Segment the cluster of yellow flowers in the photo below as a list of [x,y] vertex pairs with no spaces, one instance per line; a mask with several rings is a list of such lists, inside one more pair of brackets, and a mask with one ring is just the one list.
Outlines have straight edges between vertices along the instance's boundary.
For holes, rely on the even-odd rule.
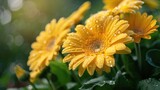
[[[115,66],[114,54],[127,54],[132,52],[126,45],[126,44],[131,42],[140,43],[141,38],[151,39],[150,33],[157,31],[158,25],[156,25],[156,20],[153,20],[153,16],[151,15],[148,16],[146,12],[142,14],[135,10],[139,10],[144,2],[141,0],[103,0],[105,5],[104,10],[97,13],[93,15],[86,20],[85,25],[77,25],[74,32],[69,33],[71,26],[79,22],[82,18],[84,14],[90,7],[90,2],[85,2],[77,11],[72,14],[67,18],[61,18],[58,22],[54,19],[46,26],[45,30],[41,32],[39,36],[36,38],[36,42],[32,43],[32,50],[29,57],[28,64],[31,70],[30,75],[30,82],[34,82],[35,78],[49,65],[50,61],[55,59],[58,54],[62,45],[63,48],[62,53],[67,55],[63,58],[63,62],[69,62],[69,69],[75,70],[77,67],[79,76],[82,76],[86,69],[90,75],[93,75],[95,71],[99,73],[103,73],[101,71],[110,72],[111,67]],[[120,17],[121,14],[124,17]]]

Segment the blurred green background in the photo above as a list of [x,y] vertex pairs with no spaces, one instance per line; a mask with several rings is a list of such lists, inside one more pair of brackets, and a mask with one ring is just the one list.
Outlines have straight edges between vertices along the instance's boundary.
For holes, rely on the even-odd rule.
[[[16,84],[19,82],[18,81],[14,73],[13,69],[16,64],[18,64],[24,68],[24,69],[28,70],[28,67],[26,63],[29,55],[29,53],[31,50],[31,45],[35,40],[36,36],[38,36],[40,32],[40,31],[44,30],[46,24],[50,22],[53,18],[56,18],[57,20],[61,17],[67,17],[79,7],[83,2],[87,1],[87,0],[0,0],[0,90],[2,90],[8,88],[20,87],[24,85]],[[90,10],[86,13],[82,22],[91,15],[101,10],[102,10],[103,6],[102,0],[88,0],[89,1],[91,1],[92,5]],[[159,23],[160,19],[160,10],[158,9],[149,9],[147,6],[143,5],[145,6],[141,9],[142,13],[143,11],[147,11],[148,14],[153,14],[158,21]]]
[[[8,87],[19,87],[21,86],[17,86],[17,79],[14,73],[13,69],[16,64],[18,64],[24,68],[24,69],[28,70],[27,64],[26,64],[29,54],[31,50],[31,45],[35,40],[36,36],[39,35],[40,31],[44,30],[46,24],[50,22],[53,18],[59,19],[61,17],[66,17],[68,16],[79,7],[82,3],[86,1],[87,0],[0,0],[0,90],[5,89]],[[103,5],[103,4],[101,0],[97,0],[96,2],[92,0],[92,7],[87,13],[84,18],[86,18],[90,16],[90,14],[92,14],[102,9]]]

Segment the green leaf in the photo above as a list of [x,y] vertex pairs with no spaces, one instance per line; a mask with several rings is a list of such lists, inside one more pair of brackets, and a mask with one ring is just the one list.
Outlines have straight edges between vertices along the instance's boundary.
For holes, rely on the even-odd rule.
[[64,85],[71,80],[70,74],[70,70],[69,72],[67,65],[63,63],[63,62],[59,60],[56,60],[50,63],[51,73],[52,73],[57,76],[59,82],[63,85]]
[[104,76],[100,76],[102,77],[95,78],[88,81],[84,83],[83,84],[81,88],[79,89],[82,90],[93,90],[93,88],[107,86],[105,85],[106,83],[108,87],[105,88],[110,88],[112,90],[111,87],[112,89],[115,84],[115,81],[111,80],[106,80]]
[[127,73],[125,72],[118,71],[115,77],[115,88],[113,89],[118,90],[120,89],[121,90],[135,90],[135,80],[131,79],[132,78],[127,77]]
[[0,78],[1,82],[0,83],[0,90],[1,90],[1,87],[7,87],[7,85],[11,79],[12,77],[13,79],[12,74],[8,73],[10,72],[5,71]]
[[138,83],[138,90],[160,90],[160,81],[153,78],[151,78],[143,80]]
[[138,69],[136,63],[131,57],[132,56],[125,55],[121,55],[122,60],[126,71],[130,76],[131,78],[139,80],[140,78],[140,76],[138,72],[140,71]]
[[160,59],[160,50],[156,49],[153,49],[149,50],[146,54],[146,61],[152,66],[156,68],[160,68],[160,61],[159,63]]
[[155,72],[151,75],[154,77],[155,77],[159,78],[160,76],[160,68],[155,68],[154,71]]
[[158,41],[154,41],[151,46],[151,48],[153,48],[160,49],[160,40],[156,40]]
[[77,85],[77,83],[71,82],[70,82],[66,84],[67,88],[67,90],[69,90],[73,88]]

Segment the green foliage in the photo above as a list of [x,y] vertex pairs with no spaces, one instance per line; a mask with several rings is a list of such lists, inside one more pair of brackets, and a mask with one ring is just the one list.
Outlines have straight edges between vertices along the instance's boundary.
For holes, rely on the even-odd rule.
[[62,61],[58,60],[54,60],[56,61],[50,63],[50,65],[51,73],[55,75],[57,77],[60,84],[64,85],[71,80],[70,74],[71,75],[66,64],[65,65]]
[[92,79],[84,83],[83,84],[81,88],[79,89],[82,90],[92,90],[94,88],[103,88],[101,87],[105,86],[105,89],[110,90],[112,90],[114,85],[115,85],[115,81],[111,80],[105,80],[107,79],[103,76],[100,76],[100,77]]
[[[44,78],[48,77],[54,83],[57,90],[79,90],[77,89],[84,90],[160,90],[160,79],[159,81],[160,73],[160,35],[159,31],[152,34],[152,40],[146,40],[142,39],[140,43],[141,48],[142,66],[142,71],[138,65],[138,59],[135,54],[135,48],[133,43],[126,45],[131,49],[132,53],[125,55],[115,55],[116,63],[115,67],[113,67],[111,73],[103,73],[103,76],[94,74],[92,77],[85,73],[80,79],[82,86],[76,81],[77,71],[75,71],[75,75],[70,71],[68,70],[68,66],[60,60],[51,61],[50,65],[44,71],[39,78],[41,79],[34,83],[38,90],[49,90],[50,88],[48,82]],[[19,88],[21,90],[27,90],[32,89],[28,82],[19,82],[13,73],[14,72],[8,72],[13,66],[15,64],[19,63],[23,66],[28,69],[26,62],[28,58],[29,53],[31,49],[30,44],[37,39],[35,39],[39,32],[45,28],[46,23],[48,23],[53,17],[58,19],[62,16],[66,17],[70,13],[76,9],[81,4],[87,0],[68,0],[63,2],[60,0],[46,0],[48,1],[40,0],[34,0],[36,1],[28,0],[22,0],[24,7],[18,11],[15,12],[10,10],[7,0],[0,0],[0,14],[4,9],[11,11],[12,20],[8,24],[4,25],[0,25],[0,61],[1,59],[0,66],[0,90],[4,90],[8,88],[11,89]],[[102,10],[103,6],[102,0],[93,1],[95,0],[88,0],[92,2],[92,7],[84,18],[80,23],[84,23],[87,18],[92,14],[96,13],[98,11]],[[160,23],[160,9],[152,9],[148,8],[148,6],[144,4],[143,8],[139,11],[143,12],[147,12],[149,15],[153,15],[156,20]],[[65,4],[67,8],[61,7]],[[28,9],[30,5],[33,10]],[[25,83],[25,85],[20,86],[23,83]],[[71,30],[74,31],[74,26]],[[21,42],[19,45],[19,40]],[[21,79],[26,79],[25,77]],[[156,0],[159,1],[160,4],[160,0]],[[31,13],[35,11],[35,13]],[[29,76],[24,76],[27,77]],[[21,80],[24,81],[26,80]]]
[[153,78],[149,78],[144,80],[143,80],[138,83],[138,90],[160,90],[160,81]]
[[127,55],[121,55],[121,58],[124,65],[126,71],[130,76],[132,78],[138,80],[140,79],[140,76],[138,72],[139,72],[138,68],[136,67],[138,66],[131,56]]
[[159,63],[160,59],[160,50],[156,49],[151,49],[153,50],[149,50],[146,55],[146,59],[149,64],[156,68],[160,68],[160,61]]

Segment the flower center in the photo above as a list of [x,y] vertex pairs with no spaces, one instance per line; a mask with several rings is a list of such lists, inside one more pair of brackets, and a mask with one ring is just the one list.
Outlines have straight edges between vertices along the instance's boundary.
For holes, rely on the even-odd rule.
[[137,34],[143,34],[144,32],[143,31],[138,29],[134,29],[134,32]]
[[92,52],[99,52],[100,51],[102,46],[102,42],[100,40],[96,40],[92,42],[91,41],[90,48]]

